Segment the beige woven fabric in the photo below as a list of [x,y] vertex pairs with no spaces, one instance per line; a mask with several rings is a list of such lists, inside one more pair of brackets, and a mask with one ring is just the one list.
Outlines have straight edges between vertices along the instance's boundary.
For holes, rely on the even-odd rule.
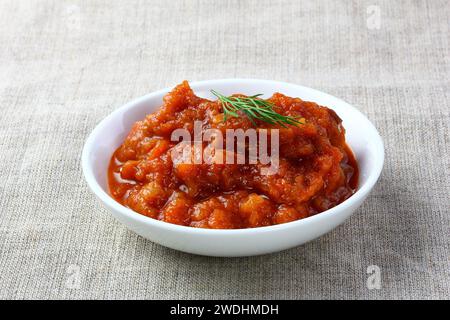
[[[412,1],[124,1],[34,1],[2,0],[0,8],[0,298],[151,298],[284,298],[288,299],[335,298],[450,298],[450,292],[450,141],[450,6],[447,0]],[[245,77],[280,80],[313,87],[337,96],[355,105],[374,122],[384,139],[386,150],[386,163],[378,185],[358,212],[344,224],[329,234],[298,248],[265,256],[230,259],[201,257],[177,252],[152,243],[125,229],[94,198],[83,179],[80,164],[81,150],[87,135],[102,118],[129,100],[187,79],[197,80]],[[377,265],[381,273],[381,289],[367,287],[367,267]]]

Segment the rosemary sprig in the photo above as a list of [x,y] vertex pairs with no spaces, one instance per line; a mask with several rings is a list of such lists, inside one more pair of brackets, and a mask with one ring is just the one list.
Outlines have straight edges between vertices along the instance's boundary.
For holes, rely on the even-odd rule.
[[240,117],[237,111],[242,111],[255,126],[256,124],[255,119],[266,122],[273,125],[279,125],[285,128],[287,124],[296,126],[303,123],[296,118],[291,116],[285,116],[275,112],[273,108],[274,106],[270,101],[258,98],[263,94],[257,94],[252,96],[244,97],[225,96],[211,89],[211,93],[216,96],[222,105],[224,113],[224,122],[230,117]]

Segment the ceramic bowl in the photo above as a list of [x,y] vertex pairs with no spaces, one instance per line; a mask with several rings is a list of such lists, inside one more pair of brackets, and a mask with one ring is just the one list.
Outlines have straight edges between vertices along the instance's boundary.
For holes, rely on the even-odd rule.
[[241,93],[251,95],[262,92],[267,98],[277,91],[292,97],[298,97],[307,101],[312,101],[335,110],[341,119],[346,130],[346,140],[353,151],[359,164],[360,175],[358,189],[354,195],[340,204],[319,214],[300,220],[283,224],[256,228],[228,230],[202,229],[176,225],[153,219],[139,214],[115,201],[108,193],[107,182],[108,163],[114,151],[123,142],[133,123],[144,118],[148,114],[154,112],[162,103],[163,96],[173,88],[168,88],[151,93],[124,105],[116,110],[97,125],[86,141],[82,156],[82,167],[88,185],[101,202],[113,215],[116,219],[138,234],[158,244],[181,251],[200,255],[230,257],[266,254],[294,247],[314,239],[330,231],[343,222],[362,204],[374,186],[382,170],[384,159],[384,151],[382,139],[373,124],[357,109],[344,101],[320,91],[298,85],[274,81],[249,79],[226,79],[195,82],[190,84],[197,95],[212,99],[210,88],[225,94]]

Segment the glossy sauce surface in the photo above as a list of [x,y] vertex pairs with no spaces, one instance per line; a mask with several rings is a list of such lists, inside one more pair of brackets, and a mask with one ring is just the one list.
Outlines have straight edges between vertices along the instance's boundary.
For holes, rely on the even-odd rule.
[[[280,114],[303,118],[305,123],[300,125],[275,126],[258,120],[255,125],[245,116],[223,120],[223,110],[220,102],[207,100],[196,96],[187,82],[183,82],[167,95],[158,111],[135,123],[127,137],[111,158],[108,175],[110,193],[117,201],[141,214],[171,223],[194,227],[223,229],[259,227],[288,222],[314,215],[333,207],[350,197],[356,190],[358,182],[358,168],[355,158],[345,142],[345,131],[337,114],[332,110],[314,103],[276,93],[268,100],[274,104],[274,110]],[[174,158],[172,151],[180,144],[170,140],[173,130],[184,128],[193,134],[195,121],[202,121],[202,131],[213,128],[225,133],[226,129],[279,129],[279,167],[277,173],[265,176],[260,170],[268,166],[261,163],[229,164],[185,163]],[[202,148],[208,147],[208,143],[203,143]]]

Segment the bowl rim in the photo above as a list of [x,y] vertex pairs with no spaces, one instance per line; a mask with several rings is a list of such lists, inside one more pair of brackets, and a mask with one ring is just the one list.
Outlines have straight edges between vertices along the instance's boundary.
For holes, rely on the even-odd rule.
[[346,105],[365,119],[367,123],[367,130],[373,131],[374,143],[376,151],[379,155],[378,160],[370,171],[366,180],[351,197],[334,207],[325,211],[309,217],[285,223],[274,225],[251,228],[235,229],[209,229],[178,225],[155,219],[142,215],[124,206],[115,200],[101,187],[94,174],[93,169],[89,161],[89,155],[94,146],[94,141],[96,137],[104,128],[116,115],[134,107],[135,105],[159,95],[169,92],[173,87],[169,87],[155,91],[135,99],[121,106],[115,110],[98,123],[89,135],[85,143],[82,151],[81,164],[83,173],[89,187],[94,194],[108,207],[114,210],[127,218],[143,224],[169,231],[180,232],[197,236],[200,235],[218,236],[223,235],[250,235],[258,233],[262,233],[285,230],[319,222],[338,212],[349,210],[357,201],[363,201],[376,183],[381,173],[383,167],[385,155],[383,141],[378,131],[369,119],[361,112],[356,108],[348,103],[336,97],[319,90],[300,85],[280,81],[246,78],[230,78],[226,79],[205,80],[190,82],[190,86],[195,90],[195,88],[204,85],[209,84],[213,85],[225,82],[254,82],[259,83],[272,84],[306,90],[335,100]]

